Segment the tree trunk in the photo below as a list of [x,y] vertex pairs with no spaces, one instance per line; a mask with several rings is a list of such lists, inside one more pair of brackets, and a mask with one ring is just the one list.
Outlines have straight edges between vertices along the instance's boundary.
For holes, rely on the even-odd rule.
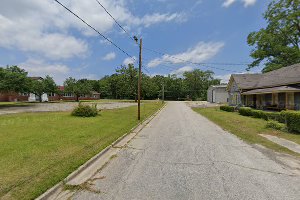
[[76,101],[79,102],[79,95],[76,95]]

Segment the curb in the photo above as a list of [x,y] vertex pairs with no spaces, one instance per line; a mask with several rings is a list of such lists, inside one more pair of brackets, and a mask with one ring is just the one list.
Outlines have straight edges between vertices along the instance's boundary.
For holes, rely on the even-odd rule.
[[63,180],[58,183],[54,186],[38,197],[37,196],[36,200],[46,200],[48,199],[60,189],[64,184],[68,182],[74,178],[83,171],[90,166],[98,159],[102,156],[109,150],[119,143],[121,141],[128,135],[136,131],[136,134],[132,137],[135,137],[146,125],[150,123],[155,116],[156,116],[166,107],[167,103],[165,103],[160,109],[150,116],[135,126],[128,132],[123,135],[120,137],[110,145],[108,146],[99,153],[90,159],[76,170],[69,175]]

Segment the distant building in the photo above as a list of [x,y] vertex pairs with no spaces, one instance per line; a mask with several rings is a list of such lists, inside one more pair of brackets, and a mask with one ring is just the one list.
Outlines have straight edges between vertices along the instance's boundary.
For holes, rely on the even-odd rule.
[[210,86],[207,92],[207,101],[213,103],[227,103],[229,98],[227,90],[226,91],[227,85],[217,85],[215,86]]
[[229,105],[238,106],[246,106],[261,109],[283,110],[284,109],[296,110],[300,110],[300,64],[296,64],[291,66],[278,69],[267,73],[261,74],[232,74],[227,89],[229,93]]
[[[32,93],[22,93],[9,92],[5,93],[0,93],[0,102],[16,102],[20,101],[27,102],[39,102],[39,97]],[[42,98],[42,102],[55,101],[63,100],[70,101],[75,101],[76,97],[73,93],[69,93],[64,91],[64,86],[58,86],[58,93],[47,93],[49,94],[44,93],[41,97]],[[78,100],[99,100],[100,98],[100,93],[91,90],[91,94],[87,95],[81,95]],[[30,77],[31,79],[36,80],[40,80],[43,78],[41,77]]]
[[[9,92],[5,93],[0,93],[0,102],[12,102],[23,101],[34,102],[39,101],[39,97],[36,95],[32,93],[20,93],[12,92]],[[41,97],[43,103],[44,102],[48,102],[48,95],[44,93]],[[28,77],[33,80],[39,80],[37,81],[44,79],[41,77]]]
[[[61,100],[72,101],[76,100],[76,96],[72,93],[68,92],[65,92],[65,90],[64,86],[58,86],[59,94],[53,93],[49,93],[48,96],[49,100],[52,101],[57,101]],[[99,100],[100,98],[100,93],[99,93],[95,91],[91,91],[91,94],[87,95],[80,95],[79,100]]]

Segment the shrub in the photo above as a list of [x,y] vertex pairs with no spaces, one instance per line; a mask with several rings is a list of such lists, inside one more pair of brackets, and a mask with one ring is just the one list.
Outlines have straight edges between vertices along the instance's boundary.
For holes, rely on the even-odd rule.
[[284,118],[285,117],[286,124],[289,132],[295,132],[300,133],[300,112],[294,111],[282,111],[281,114]]
[[94,117],[98,115],[98,111],[96,106],[97,106],[96,104],[91,106],[89,105],[84,105],[80,103],[79,104],[72,112],[73,117],[74,116],[85,117]]
[[229,112],[234,112],[235,111],[235,107],[231,106],[220,106],[220,110],[226,111]]
[[278,130],[284,130],[286,129],[286,125],[282,123],[280,123],[276,121],[271,120],[267,122],[266,127],[266,128],[270,128]]
[[252,109],[248,107],[242,107],[240,108],[239,109],[239,114],[245,116],[252,116]]
[[284,123],[285,120],[282,118],[282,116],[280,112],[265,112],[267,119],[270,120],[278,121],[279,122]]
[[261,118],[267,120],[268,120],[267,112],[266,112],[259,110],[251,110],[251,115],[255,118]]

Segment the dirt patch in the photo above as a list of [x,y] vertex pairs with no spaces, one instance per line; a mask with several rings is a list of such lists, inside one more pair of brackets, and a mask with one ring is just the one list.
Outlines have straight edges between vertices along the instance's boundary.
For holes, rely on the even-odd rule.
[[[66,111],[70,111],[74,109],[78,104],[77,102],[68,102],[64,103],[39,103],[24,107],[9,107],[1,108],[0,111],[0,115],[9,114],[19,113],[30,112],[53,112]],[[108,109],[112,109],[128,107],[136,105],[135,103],[130,103],[124,102],[126,103],[120,102],[109,102],[107,103],[97,103],[97,108],[103,110]],[[94,104],[92,103],[83,103],[86,104]]]

